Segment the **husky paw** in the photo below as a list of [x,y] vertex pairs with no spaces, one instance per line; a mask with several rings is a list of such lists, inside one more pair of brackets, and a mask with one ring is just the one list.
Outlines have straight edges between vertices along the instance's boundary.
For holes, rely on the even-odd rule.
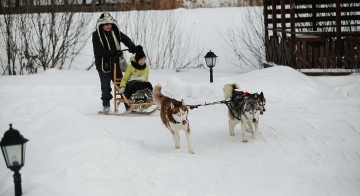
[[252,137],[254,140],[257,136],[257,134],[256,133],[252,133]]
[[196,153],[192,150],[188,150],[188,151],[190,154],[194,154]]
[[175,146],[175,149],[180,149],[180,146]]
[[244,142],[242,143],[245,143],[249,141],[246,139],[241,140]]

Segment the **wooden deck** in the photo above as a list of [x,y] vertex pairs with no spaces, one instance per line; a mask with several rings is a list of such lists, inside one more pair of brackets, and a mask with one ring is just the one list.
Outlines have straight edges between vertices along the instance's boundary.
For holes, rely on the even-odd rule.
[[359,0],[294,0],[264,0],[264,14],[265,36],[266,60],[277,64],[290,66],[296,69],[312,69],[316,68],[325,69],[333,68],[342,69],[360,69],[360,4]]

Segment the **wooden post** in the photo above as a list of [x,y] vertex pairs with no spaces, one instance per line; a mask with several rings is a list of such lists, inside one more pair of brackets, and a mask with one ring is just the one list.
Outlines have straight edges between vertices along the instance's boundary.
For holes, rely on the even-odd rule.
[[263,8],[264,21],[265,37],[266,38],[268,38],[268,30],[265,28],[268,28],[268,11],[267,6],[268,6],[267,4],[267,0],[263,0],[264,10]]
[[342,48],[341,35],[341,15],[340,0],[336,0],[336,40],[337,38],[336,43],[337,46],[336,51],[336,60],[337,68],[342,68],[342,58],[341,52]]
[[281,0],[281,24],[282,34],[282,38],[285,42],[286,37],[285,28],[286,28],[285,19],[286,15],[285,17],[285,0]]
[[93,12],[95,12],[96,0],[92,0],[92,5],[91,3],[92,11]]
[[313,31],[317,31],[317,25],[316,14],[317,12],[316,3],[314,0],[312,3],[312,29]]
[[272,55],[273,62],[277,64],[280,64],[279,59],[280,59],[278,53],[279,55],[279,51],[276,50],[279,48],[279,41],[276,29],[277,27],[277,21],[276,6],[277,0],[272,0],[272,23],[273,33],[271,41],[270,45],[271,44],[274,51],[271,51]]
[[263,0],[263,4],[264,8],[263,10],[264,20],[264,29],[265,33],[264,31],[265,39],[264,37],[265,44],[264,42],[265,46],[265,55],[266,61],[272,62],[271,61],[273,60],[271,59],[270,59],[268,54],[269,52],[269,30],[267,29],[268,27],[268,3],[267,5],[268,0]]
[[3,4],[1,0],[0,2],[0,14],[4,14],[3,7],[3,5],[1,4]]
[[277,17],[276,10],[276,0],[272,0],[272,23],[273,33],[273,37],[277,37],[277,33],[275,29],[277,28],[277,24],[276,21]]
[[292,68],[296,68],[295,65],[295,59],[296,57],[294,53],[295,53],[295,43],[296,45],[295,38],[295,5],[295,0],[290,0],[290,15],[291,37],[290,50],[291,52],[290,65]]

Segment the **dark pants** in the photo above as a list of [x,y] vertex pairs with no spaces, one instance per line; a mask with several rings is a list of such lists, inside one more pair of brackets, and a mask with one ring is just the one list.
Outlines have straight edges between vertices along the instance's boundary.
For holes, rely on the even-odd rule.
[[[153,89],[152,84],[149,82],[148,82],[131,81],[126,84],[126,89],[124,93],[127,98],[129,98],[135,93],[140,90],[149,89],[151,92]],[[129,106],[125,103],[124,103],[126,111],[127,110],[129,109]]]
[[147,88],[148,89],[152,91],[153,89],[152,84],[149,82],[147,82],[131,81],[127,83],[125,92],[124,93],[127,98],[130,98],[131,96],[131,95],[140,90],[143,90]]
[[[111,81],[113,81],[113,71],[112,71],[109,73],[104,73],[100,70],[98,68],[99,78],[100,76],[101,89],[102,93],[101,98],[103,102],[103,106],[110,106],[110,101],[113,97],[112,94]],[[118,78],[123,77],[122,73],[121,71],[117,71],[117,76]]]

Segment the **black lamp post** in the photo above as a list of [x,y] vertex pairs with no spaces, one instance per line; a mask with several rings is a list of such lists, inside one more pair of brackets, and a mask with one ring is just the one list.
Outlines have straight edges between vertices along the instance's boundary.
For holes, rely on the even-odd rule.
[[25,143],[30,140],[25,138],[21,135],[19,131],[12,128],[12,124],[10,124],[10,129],[4,133],[4,137],[2,139],[0,143],[1,149],[7,166],[10,170],[14,171],[14,176],[13,174],[14,179],[15,189],[15,196],[21,196],[22,194],[21,181],[21,175],[19,171],[24,164],[25,158]]
[[210,81],[212,84],[213,80],[213,67],[214,67],[216,63],[216,59],[217,57],[211,50],[206,54],[205,58],[204,56],[207,65],[210,69]]

